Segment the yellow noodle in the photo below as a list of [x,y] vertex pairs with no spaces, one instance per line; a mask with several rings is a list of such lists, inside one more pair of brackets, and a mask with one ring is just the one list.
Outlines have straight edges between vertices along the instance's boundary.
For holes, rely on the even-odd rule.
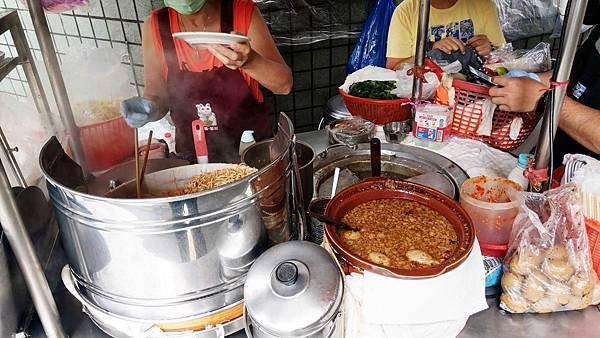
[[163,191],[157,194],[148,195],[147,197],[164,197],[177,196],[205,191],[211,189],[224,185],[238,181],[256,172],[257,169],[243,165],[236,165],[231,167],[212,171],[193,176],[183,189]]

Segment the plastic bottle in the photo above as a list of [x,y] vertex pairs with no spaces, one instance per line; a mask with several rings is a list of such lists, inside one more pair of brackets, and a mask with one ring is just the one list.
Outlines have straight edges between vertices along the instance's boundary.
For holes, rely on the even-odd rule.
[[164,134],[164,140],[166,143],[168,148],[168,152],[171,153],[175,153],[175,141],[173,135],[169,132],[168,132]]
[[529,182],[528,178],[523,175],[524,171],[528,168],[529,159],[533,156],[530,154],[524,153],[519,155],[517,165],[511,172],[508,176],[508,178],[521,186],[525,190],[529,187]]
[[239,155],[241,156],[245,150],[251,146],[256,143],[256,142],[253,136],[254,131],[252,130],[247,130],[242,133],[242,135],[240,140],[239,151]]
[[205,134],[205,129],[204,125],[202,121],[198,119],[198,120],[193,121],[192,126],[194,141],[195,151],[198,164],[203,164],[208,163],[208,149],[207,142]]

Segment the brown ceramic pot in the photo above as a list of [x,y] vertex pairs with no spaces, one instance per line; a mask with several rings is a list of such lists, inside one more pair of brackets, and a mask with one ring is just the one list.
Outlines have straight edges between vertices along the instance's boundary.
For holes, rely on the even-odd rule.
[[325,224],[325,235],[346,273],[368,271],[390,277],[409,279],[431,278],[448,272],[460,265],[469,255],[473,247],[475,236],[472,221],[464,209],[454,200],[439,192],[424,186],[409,182],[384,178],[371,178],[363,181],[338,193],[327,205],[324,215],[337,219],[342,219],[345,214],[358,205],[369,201],[381,199],[402,199],[417,202],[428,206],[439,212],[453,224],[458,236],[458,247],[452,256],[440,265],[431,268],[413,269],[397,269],[375,264],[357,256],[343,243],[336,228],[330,225]]

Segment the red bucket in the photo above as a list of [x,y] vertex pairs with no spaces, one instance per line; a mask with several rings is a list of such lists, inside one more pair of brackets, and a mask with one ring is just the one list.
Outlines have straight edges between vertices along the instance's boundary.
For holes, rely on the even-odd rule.
[[135,133],[134,129],[130,128],[122,117],[118,117],[107,121],[95,124],[80,127],[80,138],[84,154],[89,170],[93,172],[98,171],[106,170],[123,161],[134,156],[135,149],[134,143]]

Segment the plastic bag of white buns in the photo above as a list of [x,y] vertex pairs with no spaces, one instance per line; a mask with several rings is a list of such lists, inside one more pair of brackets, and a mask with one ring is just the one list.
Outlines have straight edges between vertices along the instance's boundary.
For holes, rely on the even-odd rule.
[[509,244],[509,249],[504,262],[504,274],[501,281],[503,292],[500,299],[500,308],[513,313],[544,313],[583,309],[590,305],[600,303],[600,285],[598,277],[592,267],[589,245],[579,198],[574,185],[567,185],[542,194],[528,193],[519,193],[517,198],[520,202],[520,211],[514,222]]

